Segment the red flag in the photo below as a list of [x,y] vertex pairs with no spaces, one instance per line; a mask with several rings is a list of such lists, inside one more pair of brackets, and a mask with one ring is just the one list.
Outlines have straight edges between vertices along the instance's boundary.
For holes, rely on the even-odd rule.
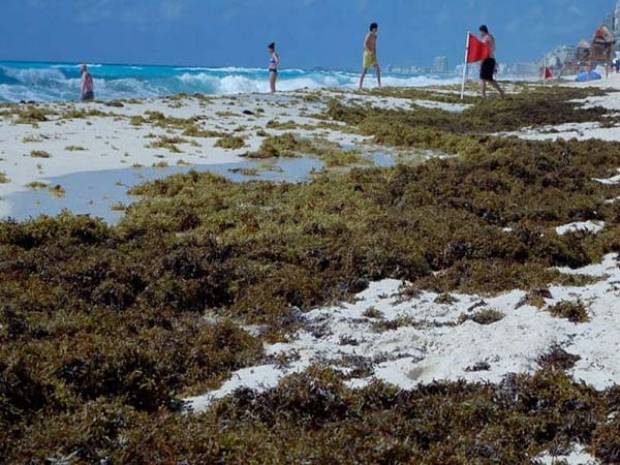
[[490,49],[488,45],[480,40],[476,37],[470,33],[468,43],[468,54],[467,63],[473,63],[484,60],[490,57]]
[[553,79],[553,72],[551,68],[547,67],[545,67],[544,72],[544,78],[545,80],[549,80]]

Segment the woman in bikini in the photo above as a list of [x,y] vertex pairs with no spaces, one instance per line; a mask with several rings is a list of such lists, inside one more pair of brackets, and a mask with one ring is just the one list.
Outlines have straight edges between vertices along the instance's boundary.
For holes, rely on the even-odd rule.
[[275,43],[271,43],[268,47],[268,51],[271,56],[269,64],[269,80],[271,93],[276,93],[276,85],[278,74],[278,68],[280,64],[280,58],[275,49]]
[[89,73],[87,65],[83,64],[80,69],[81,78],[80,89],[80,100],[84,102],[90,101],[94,101],[94,86],[93,79],[90,73]]

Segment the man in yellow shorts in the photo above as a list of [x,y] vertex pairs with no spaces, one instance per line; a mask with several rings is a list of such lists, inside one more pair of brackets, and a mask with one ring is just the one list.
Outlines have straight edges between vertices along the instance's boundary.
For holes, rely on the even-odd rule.
[[377,40],[378,24],[373,22],[370,26],[370,31],[367,35],[364,42],[364,47],[363,68],[360,80],[359,87],[360,91],[362,89],[365,77],[368,71],[372,67],[374,67],[379,87],[381,87],[381,73],[379,64],[377,58],[376,46]]

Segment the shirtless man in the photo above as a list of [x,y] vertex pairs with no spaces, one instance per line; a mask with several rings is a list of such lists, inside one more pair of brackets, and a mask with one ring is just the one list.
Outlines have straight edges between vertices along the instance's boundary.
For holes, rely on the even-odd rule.
[[489,84],[499,92],[502,97],[504,97],[504,92],[494,78],[496,66],[497,64],[495,56],[496,48],[496,42],[494,36],[490,34],[487,25],[483,25],[479,28],[482,38],[482,42],[487,44],[490,52],[489,57],[484,60],[481,65],[480,73],[482,96],[486,98],[487,83]]
[[381,73],[379,64],[377,58],[376,46],[377,40],[378,24],[373,22],[370,26],[370,31],[367,35],[364,42],[364,46],[363,67],[359,85],[359,89],[362,90],[365,77],[368,71],[372,67],[374,67],[379,87],[381,87]]

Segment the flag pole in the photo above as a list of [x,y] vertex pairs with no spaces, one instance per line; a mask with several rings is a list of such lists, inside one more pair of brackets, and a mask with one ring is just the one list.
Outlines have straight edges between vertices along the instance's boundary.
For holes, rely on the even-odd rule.
[[469,48],[470,36],[471,34],[469,30],[467,33],[466,39],[465,56],[465,61],[463,69],[462,85],[461,94],[461,100],[465,99],[464,98],[465,90],[465,86],[468,69],[469,52]]

